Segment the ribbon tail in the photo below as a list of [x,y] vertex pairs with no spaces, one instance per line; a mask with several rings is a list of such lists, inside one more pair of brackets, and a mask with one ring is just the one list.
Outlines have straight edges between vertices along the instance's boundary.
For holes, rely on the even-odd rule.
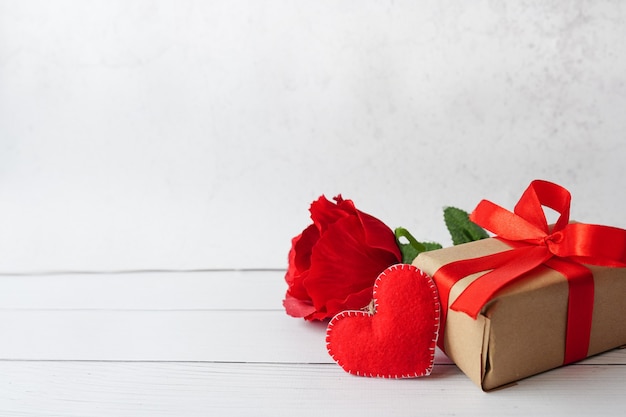
[[485,304],[492,299],[498,291],[517,280],[526,273],[532,270],[554,256],[543,246],[528,246],[505,252],[511,255],[505,264],[483,275],[480,279],[475,280],[463,291],[450,307],[453,310],[463,312],[475,319]]
[[471,274],[496,269],[510,260],[515,259],[514,250],[510,250],[481,257],[461,260],[449,263],[443,266],[436,271],[433,277],[438,289],[441,307],[441,312],[439,345],[444,351],[444,339],[445,329],[448,311],[450,291],[455,284],[460,280]]

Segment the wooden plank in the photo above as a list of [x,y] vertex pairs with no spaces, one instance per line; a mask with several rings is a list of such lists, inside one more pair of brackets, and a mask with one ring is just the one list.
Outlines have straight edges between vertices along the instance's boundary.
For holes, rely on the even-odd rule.
[[[178,361],[257,362],[305,363],[333,363],[325,348],[326,323],[306,321],[289,317],[283,311],[167,311],[49,310],[0,310],[0,332],[3,336],[3,341],[0,345],[0,359],[17,360],[65,360]],[[448,358],[439,353],[440,363],[449,363]]]
[[[319,363],[332,363],[325,349],[325,323],[313,323],[289,317],[282,311],[230,311],[226,310],[206,311],[69,310],[0,310],[0,332],[3,336],[3,341],[0,345],[0,359],[18,360],[45,360],[202,361],[233,362]],[[619,349],[587,359],[586,364],[626,364],[626,350]],[[450,363],[448,358],[438,352],[436,359],[437,363]]]
[[572,416],[621,414],[626,404],[622,397],[626,367],[626,350],[616,350],[518,382],[518,386],[487,394],[481,392],[438,350],[433,376],[416,380],[394,381],[353,377],[343,372],[327,355],[324,340],[326,325],[287,317],[280,304],[285,287],[281,271],[215,271],[209,272],[0,277],[0,336],[0,416],[89,416],[143,415],[158,416],[235,415],[275,416],[342,415],[493,415],[504,416],[539,415]]
[[570,366],[521,381],[516,386],[484,394],[452,365],[439,366],[430,377],[411,380],[390,380],[363,378],[348,375],[331,365],[275,364],[47,362],[0,362],[0,414],[4,416],[173,416],[308,416],[335,415],[348,416],[378,415],[383,416],[403,415],[422,416],[445,415],[490,416],[518,416],[539,415],[561,416],[622,415],[626,403],[622,394],[624,366]]
[[240,310],[261,309],[282,310],[282,302],[287,286],[284,280],[284,270],[236,271],[217,271],[185,271],[118,273],[89,273],[38,275],[0,275],[0,309],[135,309],[155,310],[184,309],[236,309]]
[[[0,276],[0,332],[3,336],[0,352],[1,359],[100,360],[144,360],[286,362],[330,363],[324,341],[326,324],[288,317],[280,305],[286,288],[282,271],[201,271],[100,274],[71,274],[24,276]],[[439,355],[444,363],[449,360]]]
[[[0,276],[0,334],[4,335],[0,348],[0,358],[9,359],[205,360],[226,361],[330,363],[323,344],[325,324],[306,322],[286,316],[280,304],[285,290],[283,271],[212,271],[182,272],[163,272],[100,274],[74,274],[34,276]],[[626,363],[626,351],[613,351],[586,360],[590,363]],[[439,353],[437,363],[449,363],[449,359]]]
[[0,310],[0,332],[3,341],[0,345],[0,359],[103,360],[227,361],[236,362],[283,362],[330,363],[325,347],[325,323],[309,323],[291,318],[281,311],[201,311],[73,310]]

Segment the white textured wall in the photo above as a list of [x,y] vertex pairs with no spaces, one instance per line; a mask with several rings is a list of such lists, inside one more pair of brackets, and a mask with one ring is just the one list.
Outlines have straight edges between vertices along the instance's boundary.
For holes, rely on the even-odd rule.
[[449,242],[441,217],[441,207],[452,204],[470,210],[483,197],[510,208],[532,178],[543,178],[561,183],[574,193],[573,217],[582,221],[626,227],[625,167],[626,153],[626,3],[619,1],[386,1],[380,0],[250,1],[0,1],[0,271],[240,267],[284,267],[290,238],[308,224],[308,203],[319,195],[342,194],[393,227],[403,224],[421,238]]

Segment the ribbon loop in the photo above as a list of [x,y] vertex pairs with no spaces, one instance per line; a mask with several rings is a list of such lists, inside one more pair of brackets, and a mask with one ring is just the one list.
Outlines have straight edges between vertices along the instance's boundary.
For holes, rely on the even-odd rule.
[[482,200],[470,215],[470,219],[475,223],[495,234],[508,240],[520,240],[532,242],[537,241],[541,241],[547,236],[547,232],[534,224],[519,216],[487,200]]
[[555,225],[554,230],[560,230],[566,226],[569,222],[569,216],[571,199],[571,195],[568,190],[553,183],[541,180],[534,180],[525,191],[514,209],[514,213],[539,227],[547,233],[549,228],[542,206],[548,207],[559,213],[559,217]]

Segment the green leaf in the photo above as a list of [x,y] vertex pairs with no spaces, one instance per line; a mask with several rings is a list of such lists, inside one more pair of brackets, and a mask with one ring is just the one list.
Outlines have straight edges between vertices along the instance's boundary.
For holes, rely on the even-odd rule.
[[460,209],[453,207],[446,207],[444,210],[444,220],[452,239],[454,245],[475,241],[489,237],[486,231],[469,219],[468,213]]
[[[402,255],[402,262],[406,264],[411,264],[418,254],[426,251],[443,248],[440,244],[433,242],[418,242],[407,229],[401,227],[397,227],[394,232],[398,246]],[[406,239],[406,242],[402,241]]]
[[425,252],[426,251],[430,251],[432,250],[441,249],[442,247],[442,245],[438,243],[434,242],[422,242],[422,243],[426,248]]

